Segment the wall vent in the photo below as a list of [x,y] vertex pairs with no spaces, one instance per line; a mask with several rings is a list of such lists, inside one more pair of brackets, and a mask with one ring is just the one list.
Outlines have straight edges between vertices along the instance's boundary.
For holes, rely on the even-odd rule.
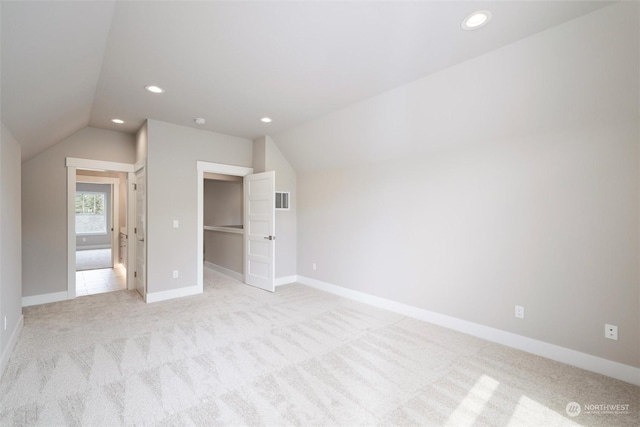
[[278,210],[289,210],[290,208],[290,193],[288,192],[280,192],[276,191],[275,194],[275,209]]

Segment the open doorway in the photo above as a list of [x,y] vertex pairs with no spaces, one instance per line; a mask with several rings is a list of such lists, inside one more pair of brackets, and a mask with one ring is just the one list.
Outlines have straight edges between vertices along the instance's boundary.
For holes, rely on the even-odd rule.
[[243,178],[238,176],[204,173],[204,260],[205,266],[240,281],[244,281],[243,250]]
[[74,206],[76,242],[75,262],[76,270],[76,296],[83,296],[126,289],[126,263],[122,255],[122,233],[126,234],[126,187],[127,175],[122,172],[108,172],[85,170],[76,170],[76,189]]
[[[205,247],[205,232],[222,232],[221,236],[227,235],[227,241],[234,234],[239,234],[242,238],[242,266],[241,273],[228,268],[222,272],[238,279],[249,285],[258,287],[271,292],[275,291],[275,280],[274,276],[275,268],[275,172],[271,171],[254,174],[251,168],[197,161],[198,217],[197,228],[198,232],[197,249],[198,283],[195,288],[195,293],[202,293],[204,283]],[[241,201],[242,219],[242,229],[235,224],[209,225],[204,223],[205,205],[205,176],[213,177],[209,174],[229,175],[229,182],[235,182],[235,177],[242,177],[242,187],[243,197]],[[237,215],[231,215],[231,220],[236,221]]]
[[134,290],[134,270],[126,267],[135,265],[134,252],[128,250],[128,236],[133,235],[134,229],[134,221],[129,219],[134,217],[134,194],[132,190],[135,182],[135,165],[129,164],[67,157],[66,161],[67,171],[68,266],[67,264],[68,278],[67,298],[124,289]]
[[[198,231],[197,250],[198,258],[197,268],[198,280],[196,292],[200,294],[203,290],[205,258],[205,233],[211,233],[213,227],[220,225],[240,225],[242,218],[235,216],[226,216],[222,221],[226,224],[205,224],[204,220],[205,204],[205,174],[209,178],[229,179],[229,182],[237,182],[244,177],[253,173],[253,168],[198,161],[197,164],[197,185],[198,203],[197,212],[198,218],[197,227]],[[235,241],[234,244],[238,243],[243,246],[242,236],[244,235],[244,230],[237,227],[225,227],[227,232],[218,236],[230,240],[235,240],[239,238],[240,242]],[[231,269],[227,268],[223,273],[244,282],[244,272],[237,272],[238,268]],[[211,244],[211,236],[208,236],[209,244],[209,256],[213,256]],[[225,222],[235,222],[236,224],[227,223]],[[239,204],[242,205],[242,201],[238,201]],[[231,193],[235,193],[234,189]]]

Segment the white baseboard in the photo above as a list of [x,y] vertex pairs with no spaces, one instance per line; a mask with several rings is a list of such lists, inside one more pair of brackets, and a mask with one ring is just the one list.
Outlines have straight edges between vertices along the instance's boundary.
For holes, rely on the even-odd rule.
[[24,319],[23,315],[20,315],[19,319],[10,337],[6,347],[2,353],[0,357],[0,378],[1,378],[8,364],[9,359],[14,349],[24,324]]
[[288,284],[297,282],[299,278],[295,275],[290,275],[292,276],[286,276],[278,278],[275,279],[275,285],[276,287]]
[[64,292],[59,292],[30,296],[22,297],[22,307],[24,307],[43,304],[61,301],[68,300],[68,291],[62,291]]
[[244,275],[235,271],[226,268],[210,262],[206,261],[204,262],[205,266],[209,268],[222,274],[226,275],[242,282],[244,282]]
[[192,286],[151,293],[147,293],[145,300],[148,303],[163,301],[171,299],[201,294],[203,291],[202,287],[195,285],[197,286]]
[[494,342],[563,363],[621,380],[636,385],[640,385],[640,368],[627,365],[523,336],[471,322],[394,301],[349,289],[303,276],[297,276],[297,281],[302,284],[340,296],[431,323]]
[[103,244],[99,245],[87,245],[83,246],[79,245],[76,246],[76,251],[94,250],[101,249],[110,249],[112,245],[108,244],[105,245]]

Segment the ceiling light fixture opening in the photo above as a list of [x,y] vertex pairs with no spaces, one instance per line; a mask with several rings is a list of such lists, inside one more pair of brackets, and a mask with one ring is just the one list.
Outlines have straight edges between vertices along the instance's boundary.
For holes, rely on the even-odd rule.
[[272,121],[272,119],[268,117],[265,117],[261,118],[261,120],[263,123],[271,123]]
[[482,27],[486,25],[490,20],[492,16],[491,12],[487,10],[483,10],[474,12],[469,15],[462,21],[461,26],[463,30],[474,30]]
[[164,89],[154,85],[147,85],[146,87],[145,85],[145,90],[147,90],[149,92],[159,94],[164,92]]
[[120,119],[115,118],[111,120],[114,123],[118,124],[122,124],[126,123],[124,121]]

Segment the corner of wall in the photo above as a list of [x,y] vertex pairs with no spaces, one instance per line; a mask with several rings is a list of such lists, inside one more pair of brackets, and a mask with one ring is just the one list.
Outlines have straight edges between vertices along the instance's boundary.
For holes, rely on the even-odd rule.
[[254,173],[260,173],[266,171],[266,135],[253,141],[253,165]]

